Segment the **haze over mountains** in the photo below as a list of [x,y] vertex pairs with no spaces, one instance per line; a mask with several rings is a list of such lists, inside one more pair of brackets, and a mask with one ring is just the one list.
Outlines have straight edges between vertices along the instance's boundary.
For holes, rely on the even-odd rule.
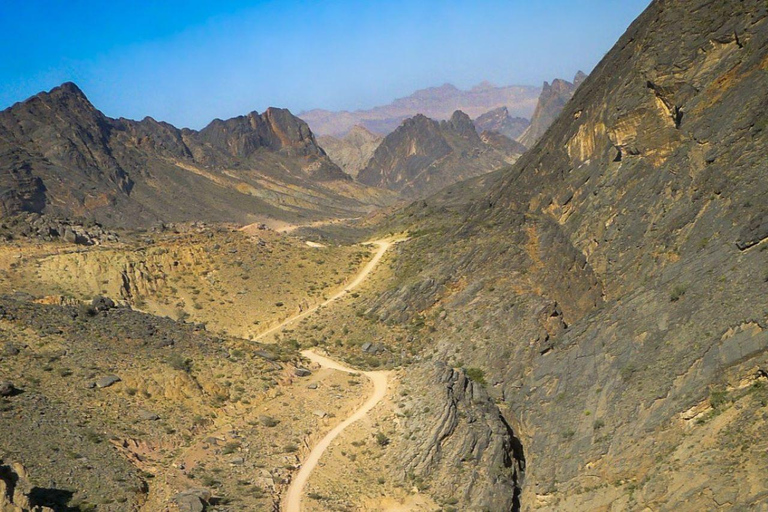
[[420,114],[436,120],[448,120],[457,109],[474,118],[496,108],[505,107],[515,116],[530,117],[536,105],[540,89],[532,86],[510,86],[498,87],[484,81],[466,92],[450,84],[420,90],[407,97],[397,99],[390,104],[377,107],[368,110],[335,112],[319,109],[301,113],[299,117],[306,121],[314,132],[319,135],[344,136],[354,125],[360,125],[377,134],[385,135],[394,131],[404,119]]
[[[516,512],[766,510],[768,506],[768,88],[768,6],[763,0],[653,0],[588,77],[554,81],[539,91],[484,85],[466,93],[444,85],[365,113],[310,112],[308,123],[280,108],[212,122],[201,131],[181,130],[164,123],[107,118],[75,86],[68,83],[0,112],[0,431],[25,435],[0,435],[0,510],[39,512],[78,510],[187,512],[253,510],[320,512],[329,510]],[[98,247],[37,229],[41,219],[79,216],[123,228],[118,234],[99,230]],[[282,232],[249,223],[267,217],[289,223]],[[178,223],[169,228],[145,229],[161,219]]]

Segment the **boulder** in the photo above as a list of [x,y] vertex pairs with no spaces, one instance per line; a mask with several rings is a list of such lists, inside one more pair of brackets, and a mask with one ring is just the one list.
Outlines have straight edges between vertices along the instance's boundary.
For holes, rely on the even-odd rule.
[[16,388],[14,386],[12,382],[8,381],[0,381],[0,396],[5,397],[10,396],[14,394]]
[[116,383],[121,381],[121,379],[114,375],[108,375],[110,376],[105,376],[99,379],[95,382],[96,386],[100,388],[105,388],[110,386]]
[[299,377],[306,377],[311,375],[312,373],[311,371],[305,368],[299,368],[301,367],[294,369],[294,374]]
[[172,499],[176,506],[179,512],[203,512],[211,497],[211,493],[206,489],[196,488],[184,491],[175,495]]
[[8,356],[14,356],[19,354],[20,352],[19,348],[11,342],[6,342],[3,348],[3,355]]
[[115,308],[116,306],[115,302],[111,298],[105,297],[99,295],[99,296],[94,297],[91,303],[92,307],[99,311],[106,311]]
[[139,410],[138,413],[139,418],[145,421],[154,421],[159,420],[159,415],[150,411],[144,410]]

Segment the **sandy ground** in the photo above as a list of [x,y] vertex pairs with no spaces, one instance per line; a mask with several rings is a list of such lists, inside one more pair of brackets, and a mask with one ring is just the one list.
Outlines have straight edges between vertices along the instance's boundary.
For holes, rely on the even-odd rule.
[[322,307],[324,307],[338,300],[362,284],[379,263],[384,254],[391,246],[394,242],[386,240],[378,240],[369,243],[378,247],[378,249],[373,258],[366,264],[352,281],[343,289],[325,301],[310,308],[301,313],[286,320],[277,325],[272,327],[258,335],[255,340],[265,342],[265,338],[282,330],[286,327],[310,315]]

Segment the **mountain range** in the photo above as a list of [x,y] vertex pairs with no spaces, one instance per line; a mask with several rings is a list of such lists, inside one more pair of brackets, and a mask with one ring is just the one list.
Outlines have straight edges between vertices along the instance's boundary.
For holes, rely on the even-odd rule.
[[398,99],[389,104],[366,110],[336,112],[319,109],[304,112],[298,115],[308,123],[314,133],[322,135],[344,136],[354,125],[360,125],[377,134],[386,135],[396,129],[403,120],[419,114],[437,120],[448,120],[455,110],[460,110],[474,118],[496,108],[506,107],[513,116],[529,118],[535,107],[540,91],[538,87],[524,86],[495,86],[485,81],[467,91],[462,90],[450,84],[419,90],[409,96]]
[[393,132],[384,138],[365,167],[358,173],[357,180],[366,185],[393,190],[410,197],[418,197],[428,195],[456,182],[483,174],[513,162],[525,149],[504,136],[481,138],[469,116],[465,112],[457,111],[446,121],[438,121],[419,115],[406,120]]
[[138,121],[108,118],[96,109],[74,84],[67,83],[47,93],[41,93],[0,113],[0,210],[4,216],[23,211],[89,218],[119,226],[138,226],[160,221],[198,220],[244,222],[270,218],[288,220],[357,215],[393,200],[387,193],[360,186],[331,161],[320,147],[306,124],[286,110],[271,108],[261,114],[255,112],[224,121],[216,119],[200,131],[182,129],[148,118]]

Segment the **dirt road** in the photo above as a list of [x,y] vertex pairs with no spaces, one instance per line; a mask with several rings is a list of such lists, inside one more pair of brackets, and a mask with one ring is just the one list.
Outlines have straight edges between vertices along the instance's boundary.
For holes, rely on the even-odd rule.
[[324,307],[339,299],[357,287],[365,280],[378,264],[386,251],[389,249],[394,242],[386,240],[376,240],[368,243],[379,247],[374,256],[360,271],[351,282],[346,285],[345,288],[320,304],[314,306],[299,314],[287,319],[279,324],[259,334],[255,339],[261,340],[270,335],[280,331],[289,325],[294,323],[310,315],[316,311],[321,307]]
[[345,429],[350,425],[366,416],[386,395],[389,372],[382,371],[368,372],[359,372],[332,359],[309,350],[304,350],[302,355],[325,368],[351,373],[360,373],[370,379],[374,386],[373,393],[364,404],[328,433],[321,441],[316,444],[303,462],[299,471],[293,479],[283,499],[282,512],[300,512],[303,492],[309,478],[325,451],[329,448],[334,439]]

